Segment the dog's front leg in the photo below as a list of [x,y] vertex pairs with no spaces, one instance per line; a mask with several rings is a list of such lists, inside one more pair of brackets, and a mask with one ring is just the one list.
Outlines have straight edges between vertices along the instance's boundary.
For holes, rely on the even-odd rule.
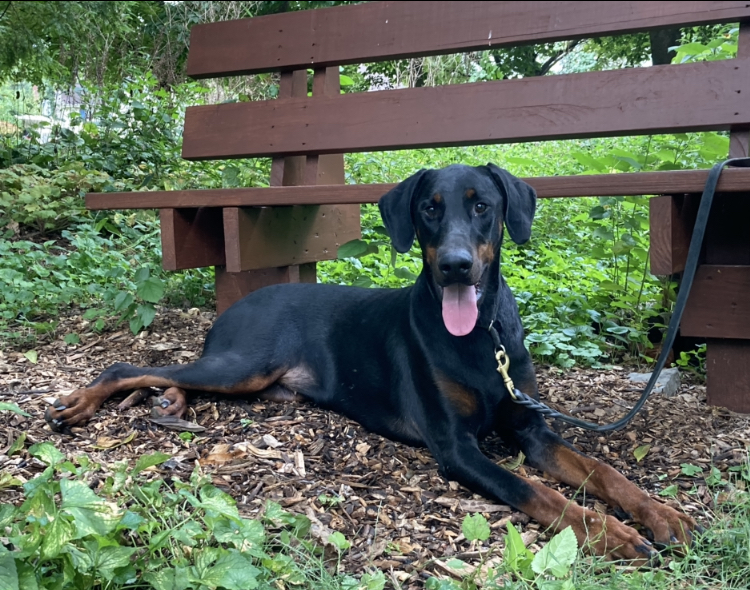
[[571,526],[581,545],[587,544],[597,553],[613,559],[626,559],[644,563],[649,561],[655,553],[648,542],[633,528],[625,525],[613,517],[599,514],[569,501],[562,495],[538,482],[522,478],[495,464],[481,452],[475,439],[464,431],[458,436],[429,444],[444,475],[449,479],[457,481],[471,490],[491,499],[508,504],[524,512],[545,526],[558,530]]
[[[558,480],[577,488],[582,487],[588,492],[600,498],[611,506],[622,511],[652,531],[655,544],[664,546],[690,543],[693,530],[699,528],[692,518],[654,499],[613,468],[579,452],[550,430],[543,419],[534,412],[525,416],[516,416],[516,439],[531,465],[547,473]],[[518,414],[532,412],[519,408],[514,410]]]

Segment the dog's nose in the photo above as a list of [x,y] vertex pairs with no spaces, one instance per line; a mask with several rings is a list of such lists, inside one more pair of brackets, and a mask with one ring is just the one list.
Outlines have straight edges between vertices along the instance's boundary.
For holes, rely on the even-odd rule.
[[445,280],[451,282],[458,282],[466,280],[473,265],[473,260],[470,252],[463,250],[451,250],[440,256],[438,262],[438,267]]

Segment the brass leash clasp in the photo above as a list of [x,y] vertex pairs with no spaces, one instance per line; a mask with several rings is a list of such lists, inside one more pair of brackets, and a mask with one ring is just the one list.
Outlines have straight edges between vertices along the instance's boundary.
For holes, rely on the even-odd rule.
[[500,345],[495,354],[498,365],[497,370],[502,377],[505,385],[513,400],[516,400],[515,389],[514,384],[508,373],[510,362],[509,358],[503,345]]

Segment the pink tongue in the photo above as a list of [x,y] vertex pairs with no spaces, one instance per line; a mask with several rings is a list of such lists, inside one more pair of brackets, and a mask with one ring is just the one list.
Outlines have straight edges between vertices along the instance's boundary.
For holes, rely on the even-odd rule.
[[443,288],[442,309],[442,314],[445,326],[450,333],[455,336],[463,336],[468,334],[472,331],[476,324],[478,314],[476,290],[475,286],[470,286],[454,284]]

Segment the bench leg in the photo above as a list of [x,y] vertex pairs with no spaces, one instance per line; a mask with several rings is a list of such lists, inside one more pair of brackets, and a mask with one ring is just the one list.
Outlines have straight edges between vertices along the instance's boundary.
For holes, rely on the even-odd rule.
[[227,272],[226,267],[220,266],[215,267],[216,305],[218,314],[222,313],[233,304],[251,292],[263,287],[279,283],[297,283],[301,282],[316,283],[316,263],[305,264],[240,272]]

